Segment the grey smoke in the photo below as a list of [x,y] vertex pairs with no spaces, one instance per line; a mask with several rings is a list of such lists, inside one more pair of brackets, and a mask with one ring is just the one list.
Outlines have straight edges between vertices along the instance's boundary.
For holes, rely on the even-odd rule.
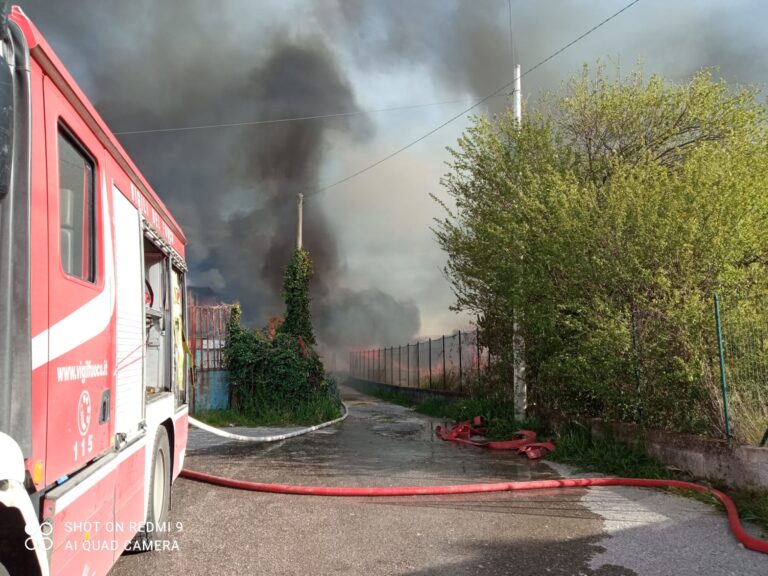
[[319,310],[317,321],[328,330],[323,344],[332,349],[347,349],[370,341],[371,323],[375,323],[378,339],[374,344],[405,344],[407,339],[402,338],[404,332],[413,335],[419,330],[419,308],[414,304],[397,301],[391,296],[377,289],[370,289],[361,291],[339,290],[332,294]]

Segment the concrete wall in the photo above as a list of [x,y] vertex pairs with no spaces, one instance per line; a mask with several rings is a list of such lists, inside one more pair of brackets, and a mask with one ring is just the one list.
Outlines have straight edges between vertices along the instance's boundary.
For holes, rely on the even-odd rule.
[[628,443],[643,442],[648,452],[662,463],[685,471],[695,477],[721,481],[730,486],[745,488],[757,488],[768,489],[768,448],[764,448],[734,444],[730,446],[725,440],[718,440],[697,436],[650,430],[643,430],[635,424],[619,423],[606,423],[598,419],[590,420],[593,435],[600,437],[611,434],[616,438]]
[[228,409],[230,406],[230,393],[229,376],[228,371],[222,370],[208,370],[204,371],[198,371],[196,375],[194,395],[194,411],[197,412],[208,410],[221,409]]

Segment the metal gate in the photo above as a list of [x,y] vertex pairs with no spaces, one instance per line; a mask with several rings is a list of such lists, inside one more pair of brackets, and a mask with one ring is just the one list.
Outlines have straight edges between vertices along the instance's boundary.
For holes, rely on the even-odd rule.
[[[228,324],[234,304],[211,304],[199,305],[192,302],[188,309],[188,315],[190,339],[189,343],[195,369],[190,410],[194,413],[198,408],[203,409],[228,407],[229,392],[224,353],[228,332]],[[226,399],[227,406],[223,406],[222,394]]]

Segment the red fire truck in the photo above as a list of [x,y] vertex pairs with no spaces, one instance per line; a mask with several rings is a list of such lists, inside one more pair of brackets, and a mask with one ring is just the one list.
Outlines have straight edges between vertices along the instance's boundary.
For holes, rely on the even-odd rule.
[[47,574],[86,576],[106,574],[126,547],[146,550],[168,541],[170,486],[182,468],[187,440],[187,357],[185,353],[185,237],[175,221],[41,35],[18,7],[0,16],[0,576]]

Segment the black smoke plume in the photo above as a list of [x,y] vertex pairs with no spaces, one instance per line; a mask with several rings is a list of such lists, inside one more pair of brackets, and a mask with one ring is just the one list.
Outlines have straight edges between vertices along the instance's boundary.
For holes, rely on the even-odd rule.
[[[120,136],[122,143],[179,220],[189,240],[188,253],[192,282],[209,286],[227,301],[238,300],[243,304],[246,322],[264,326],[269,318],[282,312],[280,293],[282,273],[295,246],[297,193],[309,194],[305,206],[304,246],[310,251],[315,269],[313,296],[320,340],[331,345],[374,344],[408,339],[419,330],[419,310],[415,305],[398,301],[378,290],[357,294],[338,286],[338,276],[343,260],[317,194],[324,155],[331,138],[342,138],[354,143],[370,138],[374,129],[365,114],[350,117],[188,131]],[[279,25],[266,30],[262,23],[234,33],[230,21],[201,1],[141,2],[125,4],[84,1],[61,3],[25,2],[23,7],[56,47],[65,46],[60,55],[114,131],[226,123],[360,111],[354,93],[327,40],[320,33],[296,33]],[[354,337],[347,336],[345,318],[354,319]],[[255,10],[241,6],[247,15],[255,16]]]
[[[485,96],[511,80],[515,62],[527,69],[615,11],[617,6],[571,0],[544,2],[513,0],[511,32],[508,0],[232,0],[216,3],[200,0],[135,0],[130,3],[104,0],[18,0],[115,132],[360,111],[351,78],[414,72],[434,86],[432,95],[424,95],[402,88],[404,103]],[[322,170],[348,150],[373,143],[374,120],[364,114],[352,117],[118,137],[175,215],[189,237],[188,258],[193,282],[211,287],[227,300],[241,300],[249,322],[259,325],[283,310],[279,292],[282,271],[294,246],[296,193],[309,193],[330,176]],[[768,63],[753,56],[768,48],[761,24],[768,16],[768,3],[752,0],[739,6],[683,0],[673,3],[641,2],[523,80],[524,95],[535,95],[543,89],[555,89],[585,63],[606,57],[629,68],[643,58],[647,70],[679,80],[702,66],[718,66],[725,79],[762,85],[768,80]],[[346,269],[345,246],[338,246],[321,195],[307,197],[305,243],[315,262],[314,306],[319,339],[337,347],[400,344],[419,330],[419,308],[374,289],[355,292],[340,284]],[[476,110],[480,113],[501,111],[507,104],[504,94]],[[387,180],[386,164],[378,172],[381,183]],[[426,194],[414,184],[412,194]],[[386,143],[393,150],[404,142]]]

